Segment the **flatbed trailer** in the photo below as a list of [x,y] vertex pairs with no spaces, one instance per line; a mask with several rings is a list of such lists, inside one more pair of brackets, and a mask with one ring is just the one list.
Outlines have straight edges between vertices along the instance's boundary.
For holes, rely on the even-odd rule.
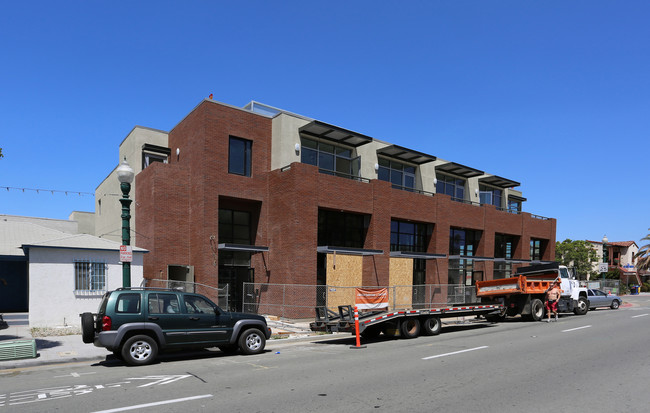
[[[373,338],[382,333],[405,338],[414,338],[421,334],[428,335],[436,335],[440,333],[441,325],[441,318],[488,315],[492,313],[499,313],[504,309],[502,304],[457,304],[449,307],[418,309],[404,309],[388,311],[373,311],[359,315],[359,334],[365,338]],[[349,332],[356,335],[354,312],[353,306],[349,305],[338,306],[338,313],[323,307],[316,307],[316,320],[310,324],[311,331],[330,332]]]

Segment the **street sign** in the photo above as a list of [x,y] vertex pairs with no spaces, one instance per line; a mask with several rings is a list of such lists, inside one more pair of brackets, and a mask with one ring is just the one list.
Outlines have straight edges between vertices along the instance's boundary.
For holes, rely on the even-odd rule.
[[132,262],[133,258],[132,251],[132,246],[122,245],[120,247],[120,262]]
[[599,263],[599,271],[600,273],[604,273],[608,272],[608,264],[606,263]]

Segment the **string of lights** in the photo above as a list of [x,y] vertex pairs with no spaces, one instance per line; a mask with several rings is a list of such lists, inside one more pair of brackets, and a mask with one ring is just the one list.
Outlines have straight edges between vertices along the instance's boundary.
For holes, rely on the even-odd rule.
[[28,191],[35,192],[38,194],[42,193],[50,193],[53,195],[56,193],[61,193],[66,195],[70,194],[82,196],[95,196],[95,194],[87,192],[79,191],[60,190],[54,189],[28,188],[12,187],[4,186],[0,186],[0,190],[4,189],[7,191],[19,191],[24,192]]

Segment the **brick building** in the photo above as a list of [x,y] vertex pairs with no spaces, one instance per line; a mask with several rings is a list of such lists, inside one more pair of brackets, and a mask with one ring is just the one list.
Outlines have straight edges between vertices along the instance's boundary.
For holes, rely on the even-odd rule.
[[[242,282],[343,286],[374,286],[444,284],[472,285],[478,280],[508,276],[516,264],[554,260],[556,220],[522,212],[523,195],[514,189],[520,183],[430,155],[388,143],[336,126],[253,102],[241,108],[205,99],[168,133],[168,144],[171,154],[168,163],[155,163],[136,175],[136,211],[137,245],[150,251],[144,262],[144,277],[194,281],[214,286],[229,283],[232,306],[241,307]],[[317,303],[316,291],[301,298],[311,306]]]

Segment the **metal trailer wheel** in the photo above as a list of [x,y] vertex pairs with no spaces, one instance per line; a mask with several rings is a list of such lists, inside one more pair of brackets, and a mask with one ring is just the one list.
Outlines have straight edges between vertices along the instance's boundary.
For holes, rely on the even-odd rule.
[[531,317],[533,321],[540,321],[543,319],[544,315],[544,309],[545,311],[544,305],[540,299],[533,299],[531,303],[531,312],[530,317]]
[[425,319],[423,325],[423,333],[428,336],[438,335],[441,330],[441,322],[439,317],[430,317]]
[[585,315],[588,311],[588,303],[586,298],[582,297],[581,296],[578,300],[577,305],[574,309],[574,314],[579,315]]
[[137,335],[128,339],[124,344],[121,351],[122,357],[125,362],[130,365],[144,365],[152,363],[158,355],[158,346],[156,341],[152,337],[145,335]]
[[266,339],[262,332],[258,329],[255,328],[251,328],[244,331],[241,335],[239,339],[239,346],[242,352],[243,353],[248,355],[257,354],[261,353],[265,347],[265,343]]
[[414,317],[409,317],[401,322],[400,331],[403,338],[409,339],[418,337],[420,333],[420,323],[418,319]]
[[91,312],[86,312],[81,315],[82,341],[87,344],[93,343],[94,339],[95,327],[94,318]]

